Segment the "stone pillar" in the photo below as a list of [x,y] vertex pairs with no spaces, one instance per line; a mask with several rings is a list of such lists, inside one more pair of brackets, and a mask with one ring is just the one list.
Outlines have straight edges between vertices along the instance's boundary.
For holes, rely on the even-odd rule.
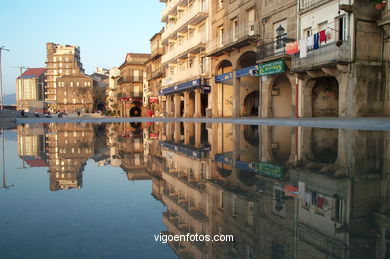
[[233,87],[234,91],[233,100],[233,108],[232,117],[240,117],[240,78],[236,78],[236,73],[234,70],[233,75]]
[[233,166],[236,166],[236,161],[240,159],[240,153],[239,155],[240,147],[240,124],[233,124],[233,151],[232,156],[233,162]]
[[172,108],[172,97],[169,95],[167,95],[166,98],[166,115],[167,117],[171,117],[172,116],[171,112]]
[[184,125],[185,129],[184,144],[188,145],[190,144],[190,140],[194,135],[194,124],[189,122],[185,122]]
[[192,115],[190,112],[191,101],[190,98],[190,92],[186,91],[188,92],[184,92],[184,113],[183,117],[192,117]]
[[201,125],[203,124],[199,123],[195,123],[195,146],[198,147],[201,145]]
[[180,124],[182,123],[178,122],[173,123],[175,124],[174,127],[174,139],[175,143],[179,143],[181,140],[181,133]]
[[166,140],[171,141],[172,139],[172,129],[171,124],[172,123],[168,122],[165,124]]
[[195,92],[195,110],[194,117],[200,117],[202,116],[201,111],[201,96],[200,89],[196,89]]
[[181,113],[181,96],[179,94],[175,94],[174,97],[174,117],[180,117]]

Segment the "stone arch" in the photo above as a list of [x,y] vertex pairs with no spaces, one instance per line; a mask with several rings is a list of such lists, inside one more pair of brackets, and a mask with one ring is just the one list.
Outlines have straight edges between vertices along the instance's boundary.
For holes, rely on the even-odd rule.
[[258,116],[259,100],[259,90],[255,90],[246,95],[244,99],[243,106],[243,110],[242,114],[245,116]]
[[[216,67],[215,75],[216,74],[221,74],[225,73],[230,72],[233,70],[233,64],[230,60],[226,59],[220,61]],[[232,67],[229,69],[227,68]],[[227,70],[229,71],[224,71]]]
[[130,111],[130,117],[140,117],[142,115],[141,112],[141,108],[137,106],[133,106],[130,110],[129,113]]
[[247,51],[240,56],[237,61],[236,68],[239,69],[251,66],[256,65],[256,53],[253,51]]
[[312,117],[339,117],[339,83],[336,77],[330,76],[324,76],[326,77],[321,77],[314,79],[314,84],[312,90],[312,96],[311,94],[312,100]]
[[290,117],[292,114],[292,97],[293,99],[292,90],[292,86],[290,78],[283,74],[278,76],[273,80],[269,86],[270,87],[271,103],[271,117]]

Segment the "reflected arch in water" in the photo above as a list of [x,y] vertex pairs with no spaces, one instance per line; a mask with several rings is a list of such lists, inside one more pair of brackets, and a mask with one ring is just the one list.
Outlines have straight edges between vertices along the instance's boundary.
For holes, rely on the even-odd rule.
[[244,140],[245,138],[246,142],[255,147],[258,147],[259,145],[259,129],[257,125],[244,125],[243,128]]
[[240,181],[242,183],[246,186],[250,187],[251,186],[255,185],[257,181],[256,180],[256,173],[252,171],[238,170],[237,173],[237,177]]
[[141,108],[137,106],[135,106],[131,108],[130,111],[130,117],[140,117],[142,115],[141,112]]
[[338,154],[338,129],[334,129],[312,128],[312,138],[311,149],[314,161],[324,163],[333,163],[337,160]]

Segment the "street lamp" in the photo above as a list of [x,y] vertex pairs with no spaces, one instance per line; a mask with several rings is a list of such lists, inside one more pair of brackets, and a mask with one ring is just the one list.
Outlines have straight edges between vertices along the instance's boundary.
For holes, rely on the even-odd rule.
[[1,46],[0,49],[0,87],[1,103],[1,109],[3,109],[4,98],[3,94],[2,81],[2,74],[1,59],[1,55],[3,50],[6,51],[10,51],[10,50],[5,48],[5,46]]

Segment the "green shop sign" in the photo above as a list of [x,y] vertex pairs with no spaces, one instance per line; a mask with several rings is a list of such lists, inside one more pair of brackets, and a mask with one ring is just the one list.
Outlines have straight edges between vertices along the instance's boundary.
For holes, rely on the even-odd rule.
[[258,76],[263,76],[281,73],[285,72],[286,68],[286,66],[284,60],[280,59],[278,60],[265,63],[264,63],[257,65],[258,69]]
[[285,172],[284,173],[284,168],[280,166],[264,163],[259,163],[258,166],[258,173],[261,175],[267,176],[275,178],[280,179],[284,176]]

